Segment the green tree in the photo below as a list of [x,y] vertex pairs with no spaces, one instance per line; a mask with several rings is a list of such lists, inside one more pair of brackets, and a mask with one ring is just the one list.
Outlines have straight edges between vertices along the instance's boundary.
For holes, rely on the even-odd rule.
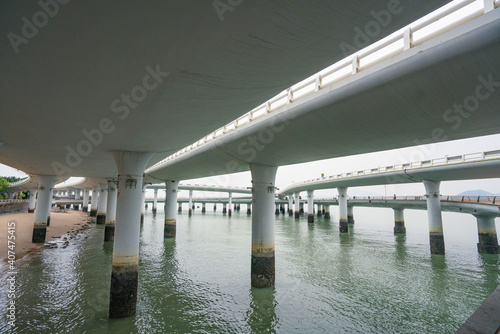
[[0,177],[0,198],[3,199],[5,198],[4,193],[7,193],[8,191],[9,182],[3,177]]

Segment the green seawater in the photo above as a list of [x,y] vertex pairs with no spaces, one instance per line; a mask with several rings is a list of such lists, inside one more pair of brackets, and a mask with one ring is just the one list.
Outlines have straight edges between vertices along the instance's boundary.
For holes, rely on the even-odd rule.
[[156,215],[146,210],[145,222],[141,230],[138,298],[136,315],[123,319],[107,319],[112,255],[112,244],[103,242],[104,227],[95,226],[66,248],[48,249],[27,256],[16,263],[16,326],[8,325],[7,311],[8,299],[7,265],[3,263],[0,275],[0,333],[453,333],[500,283],[499,256],[477,254],[477,228],[473,216],[443,213],[446,255],[430,255],[426,211],[405,210],[407,236],[394,236],[392,209],[354,208],[355,223],[346,235],[338,232],[338,214],[334,209],[331,220],[316,218],[315,224],[308,224],[305,216],[299,220],[281,215],[276,218],[276,286],[265,289],[252,289],[250,283],[251,218],[247,216],[245,205],[231,217],[222,215],[220,208],[214,213],[210,204],[205,215],[198,208],[190,218],[185,211],[178,216],[176,240],[163,240],[163,212],[160,207]]

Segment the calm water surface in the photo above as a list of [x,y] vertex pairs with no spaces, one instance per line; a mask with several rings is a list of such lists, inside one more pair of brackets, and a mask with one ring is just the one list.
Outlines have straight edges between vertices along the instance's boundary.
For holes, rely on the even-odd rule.
[[298,220],[280,215],[276,220],[276,286],[268,289],[250,289],[250,263],[251,219],[242,205],[242,211],[230,217],[210,211],[201,215],[199,208],[190,219],[184,211],[178,218],[176,240],[163,240],[163,212],[160,208],[156,217],[148,210],[141,234],[141,247],[137,315],[124,319],[107,319],[112,252],[112,245],[103,243],[103,226],[97,226],[68,248],[46,249],[26,257],[17,263],[17,327],[10,328],[6,321],[7,285],[4,264],[0,275],[1,333],[360,333],[453,333],[500,283],[499,257],[495,255],[479,255],[476,248],[477,230],[474,218],[458,214],[444,214],[446,256],[430,256],[426,212],[405,211],[407,236],[393,236],[393,211],[384,209],[356,208],[354,212],[356,222],[347,235],[338,233],[338,214],[334,210],[331,222],[318,217],[314,225],[308,225],[305,217]]

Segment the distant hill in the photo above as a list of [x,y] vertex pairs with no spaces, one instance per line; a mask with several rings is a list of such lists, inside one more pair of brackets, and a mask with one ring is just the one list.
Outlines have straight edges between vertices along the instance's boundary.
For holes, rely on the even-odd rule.
[[500,195],[500,194],[495,194],[479,189],[475,189],[477,190],[469,190],[456,195],[459,196],[496,196]]

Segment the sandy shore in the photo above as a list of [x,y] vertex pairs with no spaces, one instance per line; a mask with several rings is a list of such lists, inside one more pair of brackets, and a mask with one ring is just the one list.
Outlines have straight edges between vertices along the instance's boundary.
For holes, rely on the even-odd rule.
[[[15,249],[16,259],[20,259],[29,252],[41,248],[45,244],[36,244],[32,243],[32,237],[34,218],[34,213],[15,213],[0,216],[0,262],[3,262],[7,257],[8,252],[7,243],[8,223],[14,221],[15,223]],[[64,212],[52,212],[50,225],[47,229],[46,241],[53,241],[60,240],[61,236],[72,234],[71,231],[75,231],[83,228],[87,222],[92,222],[96,219],[89,217],[88,213],[84,213],[80,211],[68,210]]]

